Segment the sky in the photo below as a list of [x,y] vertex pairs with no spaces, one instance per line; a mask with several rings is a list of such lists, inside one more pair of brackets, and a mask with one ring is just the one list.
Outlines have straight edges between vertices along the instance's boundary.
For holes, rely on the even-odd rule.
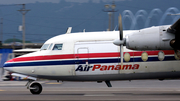
[[[82,32],[85,28],[86,32],[99,31],[103,31],[107,30],[109,22],[108,13],[103,11],[105,9],[104,5],[113,3],[111,1],[115,1],[116,7],[117,12],[115,14],[114,29],[117,30],[118,23],[117,19],[120,12],[123,17],[123,26],[124,30],[129,30],[140,29],[153,26],[163,25],[167,25],[171,24],[177,20],[180,16],[169,16],[170,13],[175,14],[180,12],[179,3],[180,5],[180,0],[173,0],[173,2],[166,0],[158,0],[159,2],[153,0],[0,0],[0,23],[3,17],[3,41],[11,38],[15,38],[22,39],[22,32],[18,30],[19,25],[22,25],[22,14],[16,10],[22,9],[22,5],[14,5],[17,4],[26,4],[26,9],[31,9],[26,15],[26,40],[32,42],[41,43],[54,36],[59,35],[65,33],[68,27],[73,27],[72,32]],[[42,36],[40,38],[34,36]],[[161,3],[165,1],[167,3]]]

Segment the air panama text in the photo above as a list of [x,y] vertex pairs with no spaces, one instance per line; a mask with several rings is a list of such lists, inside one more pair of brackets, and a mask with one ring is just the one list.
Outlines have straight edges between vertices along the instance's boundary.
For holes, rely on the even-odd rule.
[[139,64],[130,65],[132,64],[128,65],[123,65],[123,68],[121,68],[121,65],[103,65],[97,64],[93,66],[91,66],[85,65],[84,67],[81,65],[79,65],[75,71],[89,71],[91,67],[92,69],[92,71],[98,70],[102,71],[111,70],[128,70],[139,69]]

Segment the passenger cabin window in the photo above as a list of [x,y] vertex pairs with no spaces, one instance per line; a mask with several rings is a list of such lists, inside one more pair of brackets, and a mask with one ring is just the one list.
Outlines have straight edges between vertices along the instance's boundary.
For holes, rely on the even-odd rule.
[[62,50],[62,48],[63,44],[55,44],[53,48],[53,50]]
[[47,50],[47,49],[49,45],[50,44],[44,44],[41,48],[40,50]]

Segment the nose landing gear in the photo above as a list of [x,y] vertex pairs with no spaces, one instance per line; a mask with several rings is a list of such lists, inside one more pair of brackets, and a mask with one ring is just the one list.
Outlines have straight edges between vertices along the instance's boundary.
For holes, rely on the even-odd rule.
[[42,88],[41,84],[40,84],[36,82],[37,83],[32,83],[30,86],[30,92],[33,94],[40,94],[42,92]]
[[29,80],[26,85],[28,90],[29,89],[31,90],[29,91],[33,94],[40,94],[42,92],[42,88],[43,89],[41,84],[37,82],[30,80]]

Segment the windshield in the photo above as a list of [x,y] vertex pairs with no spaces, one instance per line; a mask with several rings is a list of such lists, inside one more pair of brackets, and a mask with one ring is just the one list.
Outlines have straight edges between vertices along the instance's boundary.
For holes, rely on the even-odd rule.
[[52,42],[48,48],[48,50],[52,50],[51,49],[53,45]]
[[47,50],[47,49],[49,45],[50,44],[44,44],[41,48],[40,50]]

